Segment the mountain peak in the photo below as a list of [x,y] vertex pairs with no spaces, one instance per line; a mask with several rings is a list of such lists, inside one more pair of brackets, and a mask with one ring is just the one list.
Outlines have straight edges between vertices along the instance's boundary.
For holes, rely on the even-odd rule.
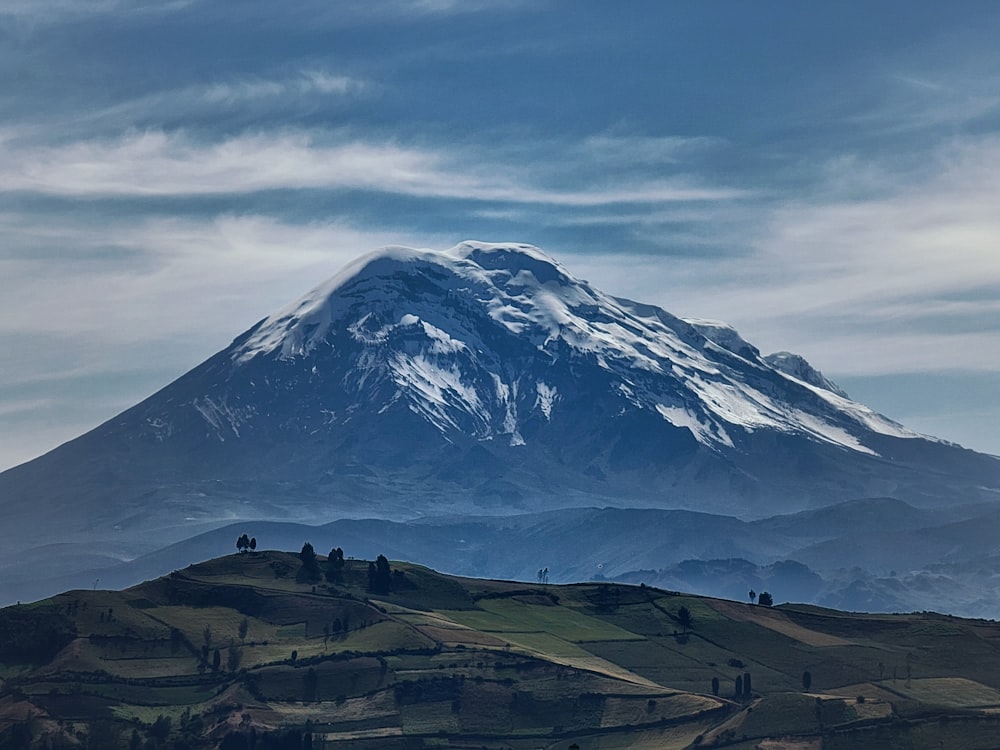
[[759,360],[760,356],[759,350],[741,337],[737,330],[727,323],[721,321],[698,318],[684,318],[683,320],[692,326],[703,336],[717,345],[741,357],[751,360]]
[[469,240],[461,243],[445,253],[445,255],[469,261],[485,271],[503,271],[515,276],[524,273],[531,273],[540,285],[552,281],[565,281],[572,278],[557,262],[536,246],[520,243],[487,243]]
[[249,332],[232,357],[238,362],[246,362],[258,355],[280,351],[280,356],[287,359],[307,353],[321,340],[344,307],[343,289],[375,280],[364,292],[370,305],[375,308],[391,304],[393,292],[399,293],[407,278],[434,276],[438,281],[450,276],[452,280],[442,291],[459,292],[468,282],[475,286],[503,290],[503,297],[522,297],[534,288],[555,282],[563,287],[583,284],[571,276],[554,260],[537,247],[521,243],[490,243],[475,241],[465,241],[448,250],[439,251],[401,246],[387,246],[357,258],[336,274],[297,300],[262,321]]
[[391,246],[362,257],[300,299],[260,323],[235,343],[229,357],[239,367],[263,355],[294,362],[311,373],[341,371],[341,382],[363,382],[368,390],[381,382],[381,410],[402,404],[450,438],[501,439],[517,446],[525,444],[524,426],[537,419],[551,420],[569,394],[594,389],[616,402],[608,409],[651,415],[713,450],[733,449],[758,429],[796,435],[866,454],[878,453],[870,434],[911,437],[915,435],[848,399],[801,358],[784,354],[769,362],[730,325],[718,321],[677,318],[659,308],[613,297],[574,277],[543,251],[529,244],[465,241],[444,252]]
[[784,374],[794,377],[813,386],[826,390],[845,398],[849,398],[848,394],[836,384],[824,376],[822,372],[815,368],[802,356],[784,351],[768,354],[763,358],[767,363]]

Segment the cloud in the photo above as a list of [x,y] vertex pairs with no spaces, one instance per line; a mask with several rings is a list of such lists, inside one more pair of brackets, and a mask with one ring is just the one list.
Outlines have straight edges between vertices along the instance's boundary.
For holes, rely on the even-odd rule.
[[600,134],[585,138],[576,150],[595,162],[613,165],[617,167],[641,165],[646,166],[658,164],[678,164],[706,151],[716,149],[726,144],[725,140],[717,137],[699,136],[693,137],[620,135]]
[[[993,51],[987,56],[977,49],[974,63],[956,64],[954,51],[950,50],[951,57],[922,72],[914,72],[911,66],[887,69],[881,76],[873,76],[862,85],[877,105],[858,108],[842,120],[846,127],[861,127],[866,137],[904,137],[900,143],[912,154],[913,137],[923,132],[933,135],[965,128],[976,122],[1000,115],[1000,97],[997,93],[1000,82],[1000,62]],[[850,100],[843,103],[845,107],[858,107],[857,102]]]
[[396,4],[401,11],[413,13],[442,14],[463,14],[497,10],[515,10],[529,4],[524,0],[397,0]]
[[[153,218],[134,220],[122,218],[109,225],[88,225],[72,218],[38,225],[30,217],[0,216],[7,245],[0,255],[0,296],[3,300],[0,335],[87,337],[95,360],[100,362],[117,343],[128,345],[151,339],[200,336],[207,341],[227,343],[229,338],[329,276],[354,257],[383,245],[413,242],[415,237],[397,232],[359,229],[343,222],[325,221],[291,224],[268,216],[227,214],[207,219]],[[44,255],[36,258],[30,250],[60,246],[63,257],[57,264]],[[71,312],[52,301],[71,300]],[[30,249],[26,252],[11,251],[11,246]],[[441,239],[424,234],[423,239]]]
[[[324,0],[299,0],[297,9],[314,23],[339,26],[356,24],[385,22],[395,19],[402,22],[420,16],[444,16],[465,15],[484,12],[514,11],[531,5],[523,0],[384,0],[378,4],[363,0],[342,0],[334,5]],[[211,4],[198,0],[5,0],[0,7],[0,21],[6,18],[29,23],[49,25],[71,23],[81,18],[109,15],[162,15],[188,10],[195,6],[202,6],[212,12]],[[243,0],[238,8],[225,9],[227,14],[239,13],[245,17],[259,17],[274,23],[282,23],[296,16],[276,14],[273,3],[256,0]]]
[[0,228],[6,240],[0,251],[0,349],[10,355],[0,358],[0,435],[18,435],[18,440],[0,438],[0,470],[42,453],[136,403],[225,346],[242,331],[328,278],[354,257],[386,244],[420,244],[445,248],[455,239],[425,234],[360,229],[340,220],[292,224],[269,216],[227,214],[205,219],[119,217],[109,223],[81,221],[78,216],[50,216],[45,222],[9,213],[0,215]]
[[[142,95],[97,108],[69,102],[70,111],[59,115],[59,120],[41,119],[34,110],[21,111],[19,124],[8,126],[0,135],[0,141],[24,140],[17,148],[36,146],[30,156],[44,158],[46,151],[38,144],[75,143],[79,148],[89,143],[96,147],[95,155],[103,150],[105,158],[114,158],[117,149],[145,134],[163,136],[178,145],[185,140],[196,143],[190,131],[169,133],[164,123],[184,123],[216,132],[240,123],[254,126],[259,136],[267,135],[266,124],[314,114],[320,110],[329,114],[344,111],[379,92],[379,86],[369,81],[321,67],[315,66],[267,75],[249,75],[222,77],[207,83],[149,91]],[[17,122],[18,113],[9,113],[12,122]]]
[[5,17],[24,22],[48,24],[70,22],[81,17],[109,14],[167,14],[183,9],[195,4],[199,0],[5,0],[0,7],[0,21]]
[[[956,138],[928,153],[922,171],[893,173],[889,167],[878,166],[880,189],[870,190],[871,174],[861,174],[862,185],[852,185],[839,167],[828,171],[832,185],[820,186],[812,196],[761,208],[757,224],[745,222],[743,241],[746,251],[722,262],[713,257],[674,258],[660,269],[639,256],[629,263],[620,255],[588,256],[567,264],[606,289],[659,303],[677,315],[725,318],[749,339],[766,350],[789,349],[804,354],[825,371],[855,375],[960,370],[997,371],[1000,346],[1000,257],[997,244],[1000,226],[1000,136]],[[632,269],[644,262],[643,278],[636,278]]]
[[238,194],[285,189],[334,189],[371,191],[422,197],[586,207],[622,203],[660,203],[680,201],[725,201],[743,196],[739,190],[702,185],[689,177],[675,176],[658,179],[621,179],[581,189],[550,188],[530,182],[530,170],[502,164],[483,164],[482,155],[401,144],[392,141],[332,140],[330,133],[301,131],[248,133],[205,144],[178,131],[149,130],[130,132],[118,138],[81,140],[62,145],[22,145],[12,133],[0,139],[0,191],[70,196],[148,196]]
[[281,79],[253,78],[230,82],[217,83],[180,92],[177,98],[200,99],[215,104],[223,104],[230,105],[246,101],[277,98],[286,96],[303,97],[319,94],[324,95],[346,95],[361,92],[366,88],[366,84],[359,80],[348,76],[332,74],[322,70],[304,70],[298,76]]

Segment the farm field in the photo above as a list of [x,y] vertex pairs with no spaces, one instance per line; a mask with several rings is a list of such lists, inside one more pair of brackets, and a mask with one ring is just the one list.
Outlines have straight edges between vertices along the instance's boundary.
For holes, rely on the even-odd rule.
[[795,605],[768,607],[606,582],[563,586],[455,578],[410,563],[385,563],[386,580],[375,586],[369,562],[348,559],[337,565],[319,556],[310,567],[297,554],[269,551],[219,557],[124,591],[73,591],[36,603],[0,609],[0,748],[271,748],[668,748],[721,747],[770,749],[921,747],[989,748],[1000,729],[1000,624],[927,614],[869,616]]

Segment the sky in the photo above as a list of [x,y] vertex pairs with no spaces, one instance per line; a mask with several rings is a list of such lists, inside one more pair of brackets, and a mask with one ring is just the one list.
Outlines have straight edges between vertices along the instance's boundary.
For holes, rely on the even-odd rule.
[[786,350],[801,354],[855,397],[907,426],[982,451],[1000,454],[1000,49],[1000,5],[994,2],[854,1],[821,4],[782,0],[696,2],[556,0],[295,0],[0,0],[0,470],[31,459],[135,404],[222,348],[252,324],[311,289],[356,256],[390,243],[444,249],[466,239],[533,243],[603,291],[659,305],[678,316],[725,320],[764,352]]

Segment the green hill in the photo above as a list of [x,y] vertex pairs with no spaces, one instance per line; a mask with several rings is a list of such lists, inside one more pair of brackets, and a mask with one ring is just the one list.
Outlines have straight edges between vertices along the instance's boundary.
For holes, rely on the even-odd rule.
[[805,750],[816,748],[995,748],[1000,726],[1000,624],[931,614],[865,616],[796,605],[765,607],[632,586],[596,583],[561,586],[458,578],[400,562],[371,576],[369,562],[347,559],[339,566],[320,556],[312,571],[294,554],[268,551],[217,558],[124,591],[73,591],[33,604],[0,609],[0,749],[5,748],[514,748],[659,748],[718,747]]

